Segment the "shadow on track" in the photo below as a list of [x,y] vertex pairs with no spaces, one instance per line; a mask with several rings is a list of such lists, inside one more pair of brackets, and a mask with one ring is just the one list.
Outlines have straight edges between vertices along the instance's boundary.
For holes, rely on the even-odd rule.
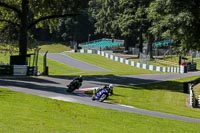
[[[20,79],[16,77],[17,78],[12,77],[10,78],[0,78],[0,85],[3,89],[3,87],[8,88],[15,88],[15,87],[19,88],[23,90],[23,89],[38,90],[48,92],[52,92],[61,94],[70,95],[76,95],[78,96],[85,97],[88,95],[82,95],[79,93],[67,93],[66,91],[66,87],[61,85],[59,85],[59,83],[51,81],[52,80],[44,79],[37,79],[30,77],[24,78],[20,78]],[[14,90],[16,89],[11,89]]]
[[[137,89],[158,90],[165,90],[177,92],[183,92],[183,85],[181,82],[171,81],[163,81],[162,79],[158,80],[154,79],[145,79],[128,76],[124,76],[108,75],[101,76],[95,75],[91,75],[93,76],[82,76],[84,77],[83,88],[86,87],[91,87],[102,86],[106,84],[112,84],[123,87],[124,89],[128,88]],[[75,77],[73,76],[49,76],[58,79],[72,80]],[[152,85],[149,85],[150,84]]]

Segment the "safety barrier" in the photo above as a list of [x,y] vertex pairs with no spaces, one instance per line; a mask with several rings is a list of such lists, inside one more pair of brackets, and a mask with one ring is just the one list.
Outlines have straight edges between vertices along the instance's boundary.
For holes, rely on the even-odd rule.
[[195,95],[193,89],[194,86],[200,83],[200,78],[198,78],[196,79],[191,81],[185,82],[183,84],[183,92],[185,93],[189,93],[189,106],[194,107],[200,107],[200,95],[197,100],[195,97]]
[[[180,73],[181,68],[183,69],[180,65],[180,68],[178,67],[165,67],[150,65],[144,64],[137,62],[133,61],[120,57],[119,57],[115,55],[110,54],[112,53],[103,52],[105,51],[95,50],[82,49],[81,48],[80,53],[97,54],[100,55],[115,61],[119,62],[135,67],[149,70],[161,72],[177,73]],[[184,74],[184,71],[183,72]]]
[[38,67],[36,66],[18,65],[0,65],[0,75],[26,75],[33,76],[31,75],[36,76],[38,75]]

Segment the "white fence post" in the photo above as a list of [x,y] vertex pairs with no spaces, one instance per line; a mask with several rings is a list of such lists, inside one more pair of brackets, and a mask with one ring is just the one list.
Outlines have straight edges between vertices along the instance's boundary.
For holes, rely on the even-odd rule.
[[192,83],[189,88],[190,95],[189,96],[189,104],[192,108],[194,105],[194,99],[195,101],[194,96],[193,88],[192,85],[193,87]]

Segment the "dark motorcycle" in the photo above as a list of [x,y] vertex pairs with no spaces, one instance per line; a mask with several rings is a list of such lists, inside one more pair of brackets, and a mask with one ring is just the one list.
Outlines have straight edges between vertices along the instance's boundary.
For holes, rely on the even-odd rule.
[[68,84],[66,90],[66,91],[70,93],[71,93],[75,90],[80,88],[82,84],[83,80],[82,81],[82,76],[80,76],[78,77],[72,80],[74,81],[70,82],[69,86]]
[[93,93],[92,100],[96,100],[102,102],[108,98],[109,96],[113,95],[113,87],[111,83],[110,85],[106,85],[102,88],[96,89],[98,90],[95,89]]

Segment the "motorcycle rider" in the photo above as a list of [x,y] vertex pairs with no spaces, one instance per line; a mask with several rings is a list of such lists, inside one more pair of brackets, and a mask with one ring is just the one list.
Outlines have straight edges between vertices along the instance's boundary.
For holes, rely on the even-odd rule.
[[104,86],[104,87],[96,89],[93,90],[93,93],[92,100],[97,100],[101,102],[102,102],[107,99],[107,98],[113,94],[113,85],[111,84],[107,85]]
[[93,95],[95,95],[100,91],[103,89],[105,89],[109,92],[108,93],[110,97],[113,93],[113,84],[108,84],[110,85],[105,85],[104,87],[96,89],[93,90]]
[[79,76],[73,79],[73,80],[68,86],[67,84],[67,88],[66,91],[71,93],[72,92],[76,89],[79,89],[82,85],[83,79],[82,75]]
[[78,81],[80,87],[82,85],[83,79],[82,75],[80,75],[73,80],[73,81],[77,82]]
[[113,95],[113,84],[109,84],[109,95]]

